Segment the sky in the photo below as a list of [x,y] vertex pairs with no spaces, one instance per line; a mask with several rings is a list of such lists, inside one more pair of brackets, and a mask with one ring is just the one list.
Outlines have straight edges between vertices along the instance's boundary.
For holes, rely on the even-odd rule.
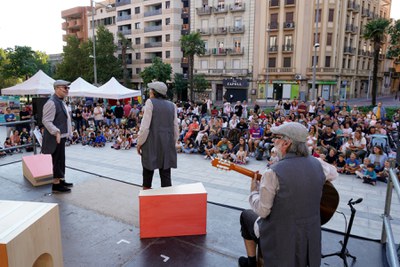
[[[78,6],[90,6],[90,0],[40,0],[36,1],[32,0],[11,0],[2,5],[0,12],[0,48],[4,49],[9,47],[14,48],[16,45],[21,46],[28,46],[35,50],[41,51],[48,54],[61,53],[64,42],[62,40],[63,32],[61,28],[62,20],[60,11]],[[400,0],[392,0],[391,18],[400,19]]]

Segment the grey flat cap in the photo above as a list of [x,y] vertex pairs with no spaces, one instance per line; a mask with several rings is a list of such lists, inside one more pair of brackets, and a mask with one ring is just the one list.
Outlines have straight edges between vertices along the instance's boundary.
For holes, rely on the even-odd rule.
[[271,127],[271,132],[275,134],[280,134],[286,136],[292,140],[294,141],[301,142],[306,142],[307,140],[308,132],[307,128],[303,125],[297,122],[288,122],[276,127]]
[[156,82],[149,83],[147,86],[149,89],[153,89],[160,94],[165,96],[167,93],[167,89],[168,89],[166,84],[165,83],[156,81]]
[[69,86],[71,83],[67,81],[63,80],[56,80],[53,84],[54,88],[58,86]]

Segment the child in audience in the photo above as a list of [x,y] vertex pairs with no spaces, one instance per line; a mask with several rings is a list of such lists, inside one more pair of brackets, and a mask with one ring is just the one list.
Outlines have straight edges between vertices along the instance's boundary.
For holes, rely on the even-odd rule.
[[363,183],[367,183],[372,185],[376,185],[377,175],[375,171],[375,165],[370,163],[370,164],[367,165],[367,170],[365,170],[361,173],[362,172],[357,171],[357,176],[361,176],[362,177],[359,177],[363,179]]
[[215,152],[215,146],[213,144],[212,140],[209,139],[207,142],[207,144],[205,148],[205,154],[206,154],[204,158],[206,159],[210,159],[214,157],[213,156]]
[[94,146],[97,147],[104,147],[106,142],[106,139],[100,130],[99,132],[98,130],[97,135],[94,142]]
[[340,173],[345,173],[345,167],[346,163],[344,154],[339,154],[335,164],[336,166],[337,172]]
[[237,164],[246,164],[246,153],[244,149],[244,146],[241,145],[239,148],[239,149],[236,154],[236,160],[235,160]]
[[356,157],[357,157],[355,153],[353,152],[349,155],[351,156],[347,159],[346,160],[345,173],[348,174],[355,174],[355,173],[359,168],[360,164]]
[[377,180],[387,183],[390,174],[389,173],[389,172],[391,164],[390,164],[389,160],[387,160],[384,162],[384,166],[383,170],[377,173]]
[[335,164],[338,158],[337,151],[335,148],[331,147],[329,150],[328,154],[325,159],[326,162],[333,165]]

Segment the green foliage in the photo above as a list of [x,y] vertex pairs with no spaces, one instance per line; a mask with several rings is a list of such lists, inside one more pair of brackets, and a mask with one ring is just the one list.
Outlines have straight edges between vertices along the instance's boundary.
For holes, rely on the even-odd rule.
[[202,74],[198,75],[194,75],[193,80],[194,88],[192,89],[196,92],[202,92],[206,90],[209,86],[209,82],[206,80],[204,75]]
[[121,62],[123,70],[123,81],[125,86],[127,86],[130,84],[128,68],[127,67],[127,60],[126,56],[127,52],[128,49],[132,49],[132,45],[131,41],[128,40],[122,32],[118,32],[118,46],[121,50]]
[[185,79],[183,74],[179,73],[175,73],[174,76],[174,86],[173,84],[174,92],[178,95],[180,95],[187,90],[187,88],[188,84],[187,79]]
[[22,82],[22,79],[16,78],[6,78],[4,74],[4,66],[7,64],[9,64],[9,59],[7,58],[7,54],[5,50],[0,48],[0,88],[6,88],[14,85],[20,82]]
[[389,27],[389,28],[388,32],[390,36],[390,39],[388,52],[387,56],[390,58],[399,58],[400,56],[400,19],[396,21]]
[[376,104],[376,99],[378,83],[377,77],[378,71],[379,59],[379,55],[381,48],[381,44],[385,39],[385,35],[391,22],[386,19],[382,18],[377,18],[379,19],[372,20],[367,23],[364,28],[364,32],[363,37],[370,40],[374,43],[373,71],[372,82],[372,105],[375,106]]
[[14,50],[11,48],[6,49],[5,52],[7,60],[2,67],[2,74],[4,78],[11,78],[16,79],[20,78],[25,80],[34,75],[37,71],[42,70],[46,73],[49,73],[50,69],[50,65],[48,62],[48,57],[45,53],[41,52],[33,51],[31,47],[23,46],[15,46]]
[[166,83],[171,79],[172,68],[170,64],[166,64],[162,62],[161,58],[157,57],[154,57],[151,66],[147,67],[140,73],[140,77],[143,79],[143,83],[146,85],[154,80],[160,81]]

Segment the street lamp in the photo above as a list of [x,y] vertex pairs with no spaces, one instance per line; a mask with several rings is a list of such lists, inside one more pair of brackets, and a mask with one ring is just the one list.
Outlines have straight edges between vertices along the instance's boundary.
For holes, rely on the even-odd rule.
[[319,14],[319,0],[317,0],[317,4],[315,21],[316,27],[314,39],[314,48],[313,67],[313,74],[312,85],[311,96],[311,100],[315,100],[316,98],[316,74],[317,56],[317,48],[319,47],[319,43],[317,42],[318,32]]
[[269,61],[270,41],[270,29],[268,28],[266,29],[267,37],[267,43],[266,60],[266,87],[265,91],[266,95],[266,103],[268,103],[268,99],[269,81],[269,72],[268,67],[269,69],[269,64],[268,59]]
[[92,20],[92,29],[93,47],[93,62],[94,80],[94,85],[98,86],[97,85],[97,71],[96,52],[96,45],[95,26],[94,15],[95,11],[95,4],[98,4],[103,6],[106,8],[108,8],[113,7],[109,4],[110,5],[105,5],[101,3],[98,3],[93,0],[91,0]]

